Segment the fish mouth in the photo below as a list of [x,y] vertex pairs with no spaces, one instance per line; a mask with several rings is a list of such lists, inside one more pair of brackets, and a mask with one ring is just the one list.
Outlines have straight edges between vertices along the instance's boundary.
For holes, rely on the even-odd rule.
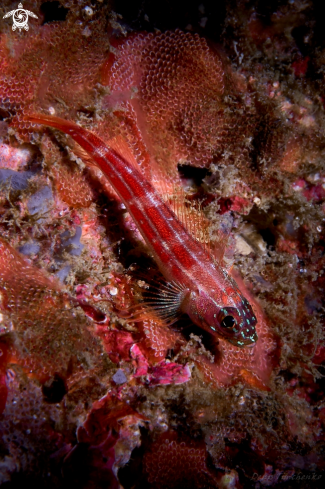
[[228,341],[234,345],[240,348],[253,348],[255,345],[258,339],[258,336],[256,332],[253,335],[245,339],[240,339],[240,341],[235,339],[229,339],[228,337]]
[[[252,348],[256,343],[258,339],[258,336],[256,332],[245,341],[244,339],[244,346],[246,346]],[[247,344],[246,342],[247,340]]]

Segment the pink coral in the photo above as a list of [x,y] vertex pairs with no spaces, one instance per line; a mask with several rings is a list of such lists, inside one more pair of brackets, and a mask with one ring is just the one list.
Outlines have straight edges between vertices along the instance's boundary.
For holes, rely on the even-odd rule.
[[[76,110],[80,104],[86,104],[89,99],[89,91],[99,79],[100,64],[104,61],[108,43],[107,36],[102,34],[102,21],[96,20],[91,27],[99,35],[88,38],[84,36],[82,27],[76,23],[56,23],[34,26],[34,33],[24,39],[14,38],[10,48],[7,43],[7,37],[1,33],[0,42],[1,73],[0,78],[0,107],[3,111],[14,115],[12,124],[24,140],[28,139],[30,124],[23,121],[23,115],[38,107],[46,107],[51,106],[55,110],[59,99],[63,105],[69,104],[69,110]],[[68,55],[69,63],[65,63]],[[61,73],[65,73],[63,79]]]
[[[138,141],[142,144],[142,139],[149,150],[153,150],[156,158],[160,160],[173,172],[173,161],[188,160],[199,166],[207,165],[232,142],[232,127],[240,122],[234,119],[231,113],[224,110],[222,99],[225,95],[227,74],[220,55],[212,50],[204,39],[199,36],[177,30],[173,32],[133,35],[122,44],[118,43],[116,56],[112,54],[104,67],[103,80],[112,88],[112,94],[106,98],[106,105],[115,107],[118,102],[129,117],[141,128],[142,138],[135,139],[128,127],[124,127],[135,152],[144,156],[143,150],[136,146]],[[138,96],[131,99],[131,93],[135,86],[138,90]]]

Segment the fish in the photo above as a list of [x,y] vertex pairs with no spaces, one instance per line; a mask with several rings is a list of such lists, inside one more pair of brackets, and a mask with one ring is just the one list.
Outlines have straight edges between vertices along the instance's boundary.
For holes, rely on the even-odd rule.
[[217,338],[221,337],[237,347],[253,346],[258,338],[256,330],[257,319],[250,304],[240,291],[235,281],[227,272],[220,262],[216,261],[210,252],[193,236],[189,232],[171,208],[159,194],[153,185],[148,181],[137,167],[120,153],[107,144],[97,135],[75,123],[52,115],[30,114],[24,118],[34,124],[41,124],[55,128],[68,135],[89,155],[93,163],[101,170],[124,204],[146,243],[166,281],[161,298],[157,300],[156,309],[165,320],[170,319],[182,313],[187,314],[194,324]]

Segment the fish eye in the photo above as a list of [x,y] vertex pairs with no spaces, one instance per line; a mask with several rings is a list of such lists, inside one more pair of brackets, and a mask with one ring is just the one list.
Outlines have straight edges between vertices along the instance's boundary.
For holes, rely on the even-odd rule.
[[229,329],[233,328],[236,324],[236,322],[235,318],[231,315],[228,315],[224,317],[221,322],[221,326],[225,328]]

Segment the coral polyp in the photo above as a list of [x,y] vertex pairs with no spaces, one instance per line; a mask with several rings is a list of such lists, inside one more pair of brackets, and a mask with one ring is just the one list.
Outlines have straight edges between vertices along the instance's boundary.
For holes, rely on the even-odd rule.
[[[106,2],[37,2],[25,7],[39,16],[29,21],[29,30],[12,31],[12,22],[2,16],[18,7],[8,0],[0,8],[0,291],[0,483],[12,488],[29,481],[36,487],[133,488],[292,487],[297,479],[302,488],[320,482],[324,468],[324,248],[325,197],[324,80],[323,66],[325,38],[315,2],[202,2],[178,12],[178,2],[135,2],[131,9],[116,1],[114,13]],[[66,134],[27,121],[31,113],[62,118],[98,136],[148,181],[203,249],[221,263],[253,311],[258,339],[253,346],[238,346],[201,328],[185,314],[166,318],[156,306],[170,304],[173,284],[167,283],[131,212],[90,158]],[[224,328],[232,328],[239,316],[223,307]]]

